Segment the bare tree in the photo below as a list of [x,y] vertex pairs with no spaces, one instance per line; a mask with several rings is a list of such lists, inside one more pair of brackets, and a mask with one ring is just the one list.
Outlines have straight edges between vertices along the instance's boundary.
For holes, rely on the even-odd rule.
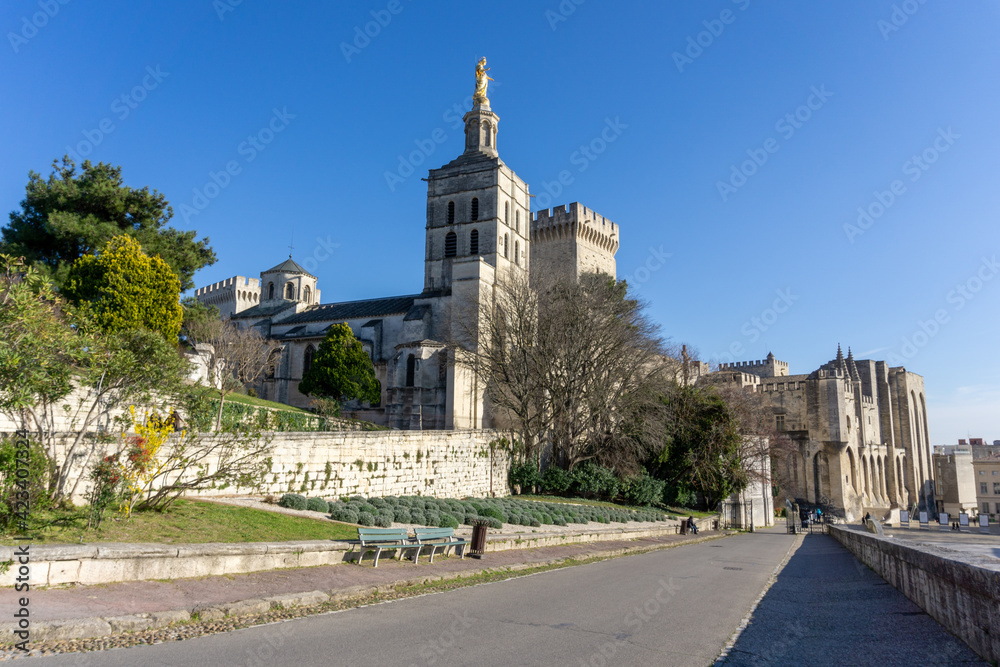
[[457,342],[458,357],[474,371],[485,386],[492,406],[507,415],[521,436],[528,455],[537,454],[540,442],[549,441],[555,463],[566,470],[592,458],[627,469],[636,467],[648,442],[645,420],[637,419],[657,398],[656,388],[664,381],[666,356],[656,326],[643,314],[643,304],[628,297],[625,285],[604,274],[585,274],[576,282],[556,282],[533,289],[524,277],[509,275],[499,278],[491,300],[479,304],[473,316],[459,317],[464,340]]
[[208,320],[191,324],[187,331],[189,337],[205,360],[210,384],[220,398],[215,427],[216,432],[221,429],[224,402],[227,395],[257,381],[274,362],[273,357],[279,346],[276,342],[263,337],[256,329],[240,327],[229,320]]

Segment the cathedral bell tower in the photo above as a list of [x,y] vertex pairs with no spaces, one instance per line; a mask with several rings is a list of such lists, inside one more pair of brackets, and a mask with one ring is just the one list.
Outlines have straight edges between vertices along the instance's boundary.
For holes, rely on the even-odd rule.
[[[487,95],[488,71],[484,57],[476,66],[476,85],[472,109],[465,114],[465,148],[462,154],[444,166],[429,171],[425,255],[425,293],[451,291],[456,265],[485,261],[494,270],[528,271],[530,203],[527,185],[500,159],[497,151],[498,115],[492,111]],[[469,272],[467,267],[462,270],[463,276]]]

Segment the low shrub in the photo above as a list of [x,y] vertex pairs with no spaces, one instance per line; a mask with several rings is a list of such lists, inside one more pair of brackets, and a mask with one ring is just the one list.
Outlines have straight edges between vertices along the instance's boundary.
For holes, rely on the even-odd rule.
[[421,509],[414,508],[410,510],[411,523],[418,525],[424,525],[426,521],[425,512]]
[[444,528],[458,528],[460,524],[454,515],[448,514],[442,514],[438,526]]
[[622,479],[622,496],[629,505],[647,506],[662,501],[666,485],[665,481],[656,479],[648,475],[644,470],[640,475]]
[[373,524],[375,526],[383,528],[390,528],[393,521],[393,517],[386,514],[379,514],[374,517]]
[[410,508],[403,506],[397,506],[394,511],[393,515],[394,521],[401,523],[410,523],[411,519]]
[[540,480],[537,464],[532,460],[512,463],[509,473],[509,480],[511,487],[520,487],[520,493],[531,493]]
[[354,524],[359,524],[359,513],[345,505],[340,508],[336,508],[331,514],[331,518],[336,521]]
[[493,517],[486,517],[480,516],[478,519],[486,522],[487,527],[491,528],[498,529],[502,528],[502,522],[497,519]]
[[277,504],[282,507],[300,510],[307,510],[308,500],[303,496],[299,494],[284,494],[279,500]]
[[564,470],[553,465],[548,467],[541,475],[540,484],[541,489],[545,492],[559,495],[563,495],[569,490],[573,483],[573,478]]
[[329,511],[329,504],[325,499],[314,497],[308,499],[306,509],[312,511],[321,512],[325,513]]
[[503,522],[506,518],[502,511],[494,507],[486,507],[479,512],[479,515],[485,517],[489,517],[497,519],[499,521]]
[[373,514],[364,511],[359,513],[357,523],[363,526],[373,526],[375,522],[375,518]]

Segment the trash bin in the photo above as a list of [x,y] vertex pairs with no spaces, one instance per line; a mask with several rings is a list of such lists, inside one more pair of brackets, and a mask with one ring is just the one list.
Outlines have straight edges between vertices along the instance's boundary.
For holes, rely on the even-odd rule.
[[473,523],[473,530],[470,548],[470,556],[479,559],[483,557],[486,547],[486,539],[488,524],[484,521],[477,521]]
[[688,534],[688,525],[686,520],[682,520],[679,527],[680,528],[679,533],[679,534],[684,535]]

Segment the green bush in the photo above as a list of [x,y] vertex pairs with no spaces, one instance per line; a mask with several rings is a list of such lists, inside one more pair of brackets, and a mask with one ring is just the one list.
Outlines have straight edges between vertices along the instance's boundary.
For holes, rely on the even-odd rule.
[[[13,437],[0,437],[0,532],[6,532],[21,522],[14,513],[25,506],[20,503],[26,500],[30,518],[30,514],[36,510],[51,507],[51,498],[48,488],[49,459],[44,448],[32,440],[16,442]],[[25,451],[27,455],[27,465],[25,465]]]
[[418,525],[424,525],[426,522],[426,517],[423,509],[412,508],[410,512],[411,518],[411,523]]
[[354,524],[359,524],[359,513],[345,505],[344,507],[334,509],[331,514],[331,518],[336,521]]
[[393,517],[386,514],[379,514],[374,517],[373,524],[375,526],[383,528],[390,528],[393,521]]
[[663,501],[666,505],[674,507],[693,507],[697,502],[697,494],[691,489],[684,485],[666,485],[664,490]]
[[480,514],[479,520],[486,522],[487,527],[491,528],[498,529],[502,527],[502,522],[494,517],[484,517]]
[[369,502],[363,502],[360,507],[360,511],[367,512],[373,515],[377,513],[379,508]]
[[599,498],[607,500],[614,500],[619,494],[619,480],[614,470],[588,461],[575,468],[572,473],[573,483],[573,489],[582,496],[588,498]]
[[509,481],[512,488],[519,485],[521,493],[530,493],[535,486],[539,484],[540,477],[537,465],[532,459],[520,462],[516,462],[511,465],[509,473]]
[[642,506],[652,505],[663,500],[663,496],[666,485],[665,481],[653,478],[644,471],[639,475],[622,480],[622,495],[627,504]]
[[483,517],[489,517],[494,518],[502,522],[506,519],[505,514],[500,510],[494,507],[487,507],[479,512],[479,515]]
[[441,516],[439,512],[431,510],[427,510],[429,511],[425,511],[425,519],[424,524],[429,527],[438,527],[440,522]]
[[554,465],[550,465],[541,475],[540,486],[544,492],[559,495],[563,495],[569,490],[573,483],[573,478],[564,470]]
[[284,494],[279,500],[277,504],[282,507],[300,510],[306,510],[308,505],[307,499],[303,496],[299,494],[289,493],[291,494]]
[[329,511],[329,503],[324,499],[316,497],[308,498],[306,509],[312,511],[321,512],[325,513]]
[[438,526],[444,528],[458,528],[460,524],[457,519],[453,515],[449,514],[442,514]]
[[373,526],[375,523],[375,516],[368,512],[359,512],[357,523],[363,526]]
[[401,523],[411,523],[411,517],[409,508],[402,506],[397,506],[394,511],[393,515],[394,521]]

